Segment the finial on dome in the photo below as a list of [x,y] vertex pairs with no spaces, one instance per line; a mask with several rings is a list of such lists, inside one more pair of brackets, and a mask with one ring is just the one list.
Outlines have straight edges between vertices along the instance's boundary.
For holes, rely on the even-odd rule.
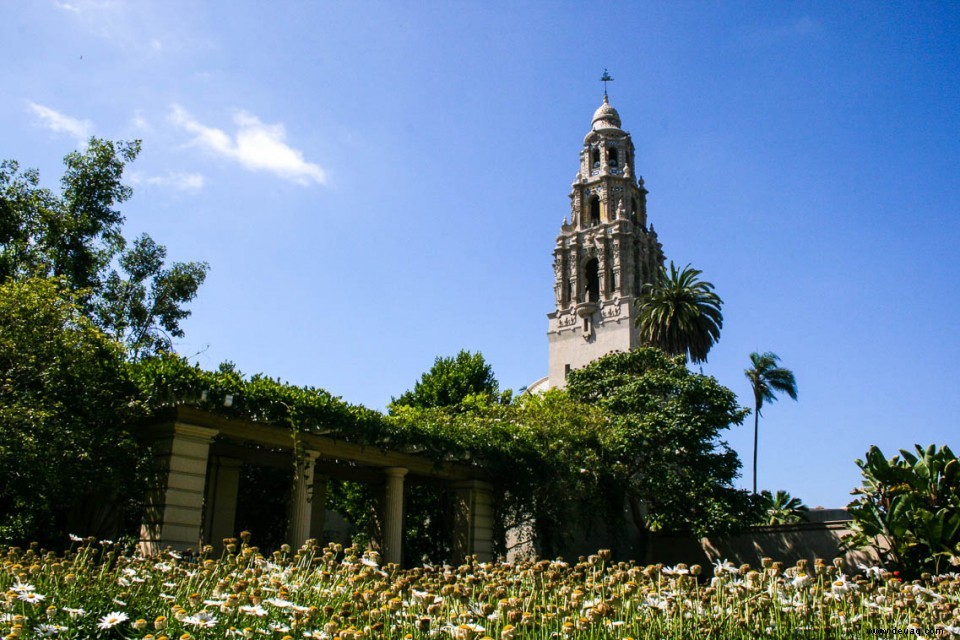
[[602,76],[600,79],[604,84],[604,102],[607,103],[607,83],[615,80],[609,75],[608,71],[605,67]]

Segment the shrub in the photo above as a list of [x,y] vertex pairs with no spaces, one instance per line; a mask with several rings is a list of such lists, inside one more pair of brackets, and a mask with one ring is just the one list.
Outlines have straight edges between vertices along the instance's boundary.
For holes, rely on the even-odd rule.
[[899,570],[904,576],[915,576],[925,571],[939,573],[949,564],[960,564],[960,465],[955,454],[947,446],[923,448],[915,444],[916,454],[903,450],[888,461],[878,447],[872,445],[864,460],[855,461],[862,471],[863,483],[852,495],[860,496],[847,507],[853,517],[854,534],[845,541],[848,547],[873,548],[887,568]]

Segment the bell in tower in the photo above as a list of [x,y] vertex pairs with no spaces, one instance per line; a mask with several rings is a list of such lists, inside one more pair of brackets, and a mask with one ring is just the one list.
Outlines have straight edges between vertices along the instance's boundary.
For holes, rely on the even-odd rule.
[[622,129],[620,115],[610,104],[605,91],[603,102],[594,114],[580,154],[579,170],[571,188],[570,222],[565,218],[554,248],[554,265],[556,309],[549,314],[549,376],[530,387],[564,387],[568,373],[610,352],[630,350],[640,345],[635,324],[634,302],[646,283],[652,282],[665,260],[653,226],[647,224],[646,191],[642,178],[635,178],[635,150],[630,134]]

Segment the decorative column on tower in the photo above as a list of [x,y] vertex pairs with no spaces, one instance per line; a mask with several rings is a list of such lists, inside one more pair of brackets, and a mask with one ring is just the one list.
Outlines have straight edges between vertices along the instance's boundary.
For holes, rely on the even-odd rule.
[[[646,189],[642,178],[634,178],[635,150],[630,133],[622,130],[619,113],[610,104],[605,90],[603,102],[593,115],[590,132],[584,138],[578,173],[571,187],[571,223],[563,222],[554,251],[554,264],[556,309],[549,314],[549,387],[565,387],[567,374],[612,351],[626,351],[639,346],[634,303],[643,286],[655,277],[664,260],[662,249],[652,225],[647,226]],[[604,81],[611,80],[605,72]]]

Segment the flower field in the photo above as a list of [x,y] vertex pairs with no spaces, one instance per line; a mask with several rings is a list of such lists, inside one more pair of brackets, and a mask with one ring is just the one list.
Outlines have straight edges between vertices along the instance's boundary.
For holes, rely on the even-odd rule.
[[948,637],[960,635],[960,576],[953,574],[906,582],[879,569],[853,568],[819,562],[788,567],[766,560],[757,568],[717,562],[709,579],[697,565],[669,567],[610,562],[604,551],[575,563],[545,560],[514,563],[468,563],[457,567],[425,565],[407,570],[377,564],[376,555],[334,545],[322,548],[309,542],[297,551],[286,548],[266,557],[245,542],[231,541],[223,557],[182,557],[170,551],[152,559],[125,554],[115,544],[89,539],[62,555],[32,549],[0,548],[0,592],[5,593],[0,610],[0,629],[4,638],[121,638],[183,640],[207,638],[267,638],[284,639],[451,638],[456,640],[578,638],[807,638]]

